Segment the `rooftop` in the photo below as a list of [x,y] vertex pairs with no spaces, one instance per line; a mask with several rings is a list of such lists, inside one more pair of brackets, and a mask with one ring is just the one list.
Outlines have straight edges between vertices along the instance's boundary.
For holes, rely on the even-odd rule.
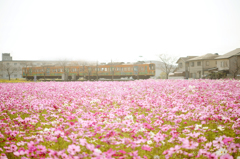
[[185,62],[190,59],[197,57],[198,56],[188,56],[186,57],[180,57],[177,61],[176,63],[179,63],[177,62],[181,59]]
[[238,48],[234,50],[227,53],[216,58],[214,59],[221,59],[230,58],[232,56],[236,55],[240,55],[240,48]]
[[190,61],[203,60],[207,60],[214,59],[219,56],[216,52],[216,54],[209,53],[207,54],[193,58],[192,58],[186,61]]

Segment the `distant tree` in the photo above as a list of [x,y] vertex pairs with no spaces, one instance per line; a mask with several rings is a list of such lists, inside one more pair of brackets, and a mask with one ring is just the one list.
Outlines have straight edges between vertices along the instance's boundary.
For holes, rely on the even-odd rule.
[[57,62],[57,66],[58,64],[61,68],[65,78],[64,81],[65,79],[68,80],[68,73],[69,71],[67,67],[68,66],[70,62],[66,59],[62,59],[64,60],[60,60]]
[[99,66],[98,61],[97,60],[95,66],[96,78],[97,82],[98,81],[99,75],[98,76]]
[[84,72],[86,64],[86,61],[82,60],[78,60],[76,61],[72,61],[71,64],[73,66],[77,66],[77,76],[80,77],[80,72],[82,72],[83,70],[83,77],[84,75],[85,70]]
[[88,80],[90,80],[90,76],[92,75],[94,68],[94,66],[93,65],[89,63],[89,65],[84,66],[86,67],[87,77],[88,75]]
[[44,78],[44,81],[47,74],[48,73],[50,72],[48,72],[50,69],[50,65],[49,64],[44,62],[42,65],[42,70]]
[[237,76],[239,72],[240,74],[240,55],[236,55],[230,58],[230,66],[229,71],[231,75],[232,73],[234,80]]
[[1,65],[1,69],[2,71],[7,73],[9,80],[11,80],[11,75],[14,73],[18,72],[20,69],[19,67],[14,67],[16,66],[9,64],[11,63],[2,63]]
[[23,66],[22,69],[22,70],[25,74],[26,81],[27,79],[28,81],[28,76],[31,72],[31,67],[32,69],[33,63],[31,62],[25,62],[20,64]]
[[[109,62],[110,68],[111,79],[113,82],[115,72],[117,71],[116,65],[119,65],[119,62],[113,62],[113,60],[111,60],[110,64]],[[116,59],[116,61],[117,61],[117,60]]]
[[162,79],[166,79],[166,73],[165,72],[161,72],[159,78]]
[[[82,67],[83,77],[85,80],[86,76],[87,75],[91,72],[88,71],[88,68],[90,64],[88,61],[82,61],[81,65]],[[88,78],[89,80],[89,77]]]
[[166,76],[166,79],[168,79],[169,73],[175,69],[176,68],[175,64],[177,59],[176,57],[165,54],[161,54],[157,56],[160,58],[160,62],[163,62],[161,63],[163,64],[158,67],[162,70],[161,71],[165,72]]

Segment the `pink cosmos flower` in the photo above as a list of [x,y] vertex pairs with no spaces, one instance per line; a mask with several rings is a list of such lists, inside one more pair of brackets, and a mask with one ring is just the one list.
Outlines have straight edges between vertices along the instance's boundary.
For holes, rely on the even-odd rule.
[[93,144],[86,144],[86,148],[92,151],[94,151],[95,147]]
[[139,156],[138,155],[138,150],[136,151],[130,152],[129,155],[135,157]]
[[211,148],[212,144],[212,142],[208,142],[210,143],[205,143],[207,144],[203,147],[207,150],[209,150]]
[[232,143],[231,143],[229,147],[228,145],[228,149],[227,147],[229,153],[236,153],[237,151],[237,149],[236,144]]
[[143,145],[141,148],[144,150],[149,151],[151,151],[152,148],[151,147],[147,145]]
[[218,137],[220,138],[216,138],[218,139],[213,141],[213,146],[217,148],[218,149],[220,149],[224,144],[223,140],[222,142],[222,137]]
[[220,159],[234,159],[231,155],[227,154],[220,156]]
[[87,142],[86,139],[79,139],[80,144],[83,146],[85,146]]
[[77,153],[75,152],[80,152],[80,146],[77,146],[73,144],[71,145],[69,145],[67,150],[69,154],[74,155]]
[[217,155],[213,153],[214,154],[209,153],[208,152],[206,156],[211,159],[218,159],[218,156]]
[[183,141],[182,147],[188,149],[193,149],[198,148],[196,147],[200,144],[199,143],[192,141],[190,141],[187,139]]
[[13,152],[17,151],[17,149],[18,149],[16,145],[10,145],[10,150]]
[[226,138],[225,137],[223,141],[225,145],[229,145],[230,144],[228,143],[233,141],[233,138],[229,137]]
[[0,133],[0,138],[4,138],[4,135]]
[[3,154],[0,154],[0,159],[8,159],[5,153],[1,153]]

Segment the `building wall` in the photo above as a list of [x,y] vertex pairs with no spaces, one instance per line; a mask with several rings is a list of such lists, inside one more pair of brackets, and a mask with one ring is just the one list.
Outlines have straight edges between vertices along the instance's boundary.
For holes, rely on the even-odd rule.
[[168,80],[169,79],[185,79],[185,77],[183,76],[169,76]]
[[184,60],[183,59],[179,59],[177,72],[185,72],[185,66],[186,64]]
[[189,64],[188,69],[189,73],[189,77],[191,78],[198,79],[202,77],[202,69],[203,65],[202,67],[203,62],[199,60],[200,61],[190,61]]
[[[39,61],[0,61],[0,65],[10,65],[10,67],[14,67],[17,68],[18,71],[13,71],[15,72],[11,74],[10,78],[22,78],[22,68],[25,67],[25,64],[28,63],[32,65],[33,66],[41,66],[43,64],[55,64],[58,62]],[[2,69],[0,71],[0,79],[8,79],[9,77],[7,71],[6,71]]]
[[217,67],[217,60],[213,59],[209,60],[203,60],[203,68],[204,70],[209,69],[215,67]]
[[217,62],[217,67],[219,71],[224,70],[229,70],[229,59],[218,59]]
[[[0,64],[3,65],[7,65],[11,68],[13,69],[14,68],[18,69],[12,73],[10,77],[11,78],[22,78],[22,67],[19,62],[9,61],[2,61]],[[2,69],[1,68],[0,74],[0,78],[3,79],[7,79],[9,78],[8,73],[6,70]]]
[[161,68],[162,62],[158,61],[144,61],[147,63],[154,63],[155,65],[155,76],[151,77],[154,79],[160,78],[161,73],[164,72],[159,68]]

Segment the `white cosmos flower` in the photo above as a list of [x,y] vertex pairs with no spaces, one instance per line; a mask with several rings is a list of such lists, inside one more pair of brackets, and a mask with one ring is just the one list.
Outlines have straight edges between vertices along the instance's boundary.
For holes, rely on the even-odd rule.
[[127,117],[126,115],[124,119],[127,120],[133,120],[133,116],[132,115],[128,115]]
[[224,148],[220,148],[219,150],[215,152],[217,156],[221,156],[227,154],[229,152]]
[[149,133],[151,138],[152,138],[156,135],[152,132]]
[[195,127],[194,131],[195,130],[197,130],[201,127],[203,126],[201,125],[196,124]]
[[224,128],[225,127],[221,126],[216,127],[221,131],[225,130],[224,129]]
[[94,152],[99,154],[103,152],[102,151],[96,148],[95,150],[94,148]]
[[156,156],[155,154],[154,159],[160,159],[160,158],[157,154]]
[[147,144],[149,144],[149,145],[153,143],[150,139],[149,141],[148,139]]
[[47,128],[46,128],[42,131],[46,131],[46,132],[51,130]]
[[209,128],[207,127],[203,127],[203,129],[207,130]]
[[142,132],[146,130],[145,129],[141,127],[138,131],[138,132]]

